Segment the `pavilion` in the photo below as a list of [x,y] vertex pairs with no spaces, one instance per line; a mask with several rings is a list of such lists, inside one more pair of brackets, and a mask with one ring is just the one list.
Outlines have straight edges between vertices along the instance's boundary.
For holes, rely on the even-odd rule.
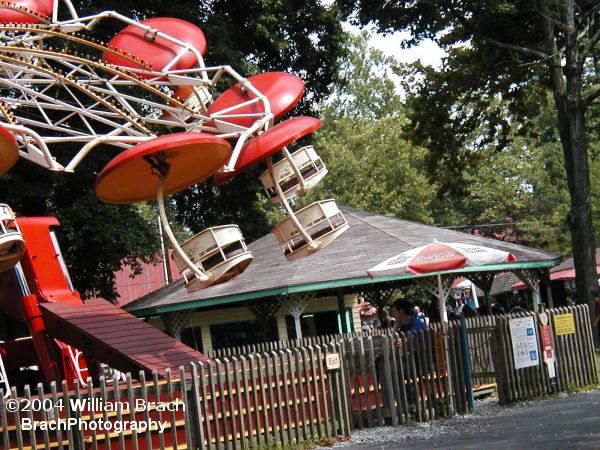
[[262,338],[270,340],[292,338],[302,333],[325,334],[360,329],[357,296],[378,306],[386,305],[399,286],[408,282],[416,282],[436,295],[432,277],[407,274],[369,279],[367,269],[399,252],[430,243],[436,238],[439,242],[456,242],[486,246],[510,252],[517,258],[515,262],[476,268],[471,267],[443,273],[445,295],[449,292],[451,283],[459,274],[467,274],[485,293],[485,301],[490,302],[489,293],[495,273],[512,271],[533,290],[537,306],[544,295],[551,295],[548,281],[548,269],[561,262],[561,255],[520,245],[372,213],[347,207],[340,207],[351,227],[330,245],[305,258],[287,261],[271,233],[248,245],[254,257],[252,264],[239,276],[228,282],[191,293],[187,292],[181,280],[130,303],[123,308],[129,312],[152,323],[200,350],[206,351],[214,346],[229,346],[232,342],[245,343],[257,338],[253,333],[262,331]]

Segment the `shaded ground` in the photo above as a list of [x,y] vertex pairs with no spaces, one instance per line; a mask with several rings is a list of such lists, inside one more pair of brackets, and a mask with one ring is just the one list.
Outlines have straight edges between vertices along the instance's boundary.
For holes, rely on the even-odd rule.
[[592,391],[568,396],[564,395],[557,399],[525,402],[509,407],[500,407],[495,399],[490,399],[479,402],[478,409],[475,413],[413,426],[387,427],[356,431],[352,435],[352,442],[335,445],[341,447],[367,449],[395,449],[399,448],[422,449],[438,448],[443,449],[500,449],[575,448],[600,449],[600,391]]

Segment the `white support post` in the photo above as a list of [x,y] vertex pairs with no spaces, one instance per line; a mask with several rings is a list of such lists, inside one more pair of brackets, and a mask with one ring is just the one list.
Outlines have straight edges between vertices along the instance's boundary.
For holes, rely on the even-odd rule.
[[299,233],[304,239],[312,252],[318,250],[319,246],[310,236],[301,224],[289,204],[283,192],[281,187],[276,179],[274,174],[273,169],[272,157],[267,157],[267,164],[270,176],[273,180],[275,189],[288,216],[292,221],[295,227]]
[[450,292],[452,278],[447,275],[442,275],[438,274],[435,278],[431,277],[420,278],[415,280],[416,284],[429,292],[437,298],[441,322],[445,330],[448,319],[446,308],[446,300]]
[[163,228],[164,231],[172,245],[174,250],[186,265],[201,282],[209,281],[209,276],[198,268],[189,258],[178,243],[168,222],[164,204],[164,177],[160,175],[160,178],[156,196],[158,205],[158,209]]
[[539,313],[540,306],[541,302],[541,295],[540,284],[539,280],[540,276],[539,272],[535,270],[514,270],[513,273],[532,291],[533,295],[533,303],[534,313]]
[[172,312],[167,315],[160,316],[169,334],[176,339],[180,340],[183,329],[186,323],[189,323],[191,317],[194,311],[191,310],[183,310],[179,311]]
[[309,292],[305,293],[297,293],[284,296],[280,296],[283,305],[294,319],[295,323],[296,339],[300,340],[303,336],[302,335],[301,324],[300,319],[302,314],[311,301],[314,300],[316,294],[313,292]]

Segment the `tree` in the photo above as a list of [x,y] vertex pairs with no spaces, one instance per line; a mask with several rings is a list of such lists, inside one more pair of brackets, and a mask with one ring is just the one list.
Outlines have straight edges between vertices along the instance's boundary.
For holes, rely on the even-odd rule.
[[[230,65],[244,75],[277,70],[292,72],[304,79],[307,93],[295,113],[312,111],[314,102],[326,96],[328,86],[336,75],[336,60],[342,51],[341,42],[343,33],[336,9],[324,7],[318,0],[284,1],[269,0],[261,2],[223,0],[218,2],[181,0],[177,2],[149,1],[143,2],[106,0],[101,6],[94,2],[84,1],[74,2],[80,16],[111,9],[137,19],[164,16],[182,18],[198,25],[205,32],[208,42],[207,65]],[[56,215],[61,222],[59,237],[76,287],[83,293],[115,299],[114,274],[124,263],[138,269],[140,261],[152,261],[158,250],[155,220],[136,206],[105,205],[95,198],[93,187],[97,174],[115,154],[113,147],[97,148],[79,167],[76,174],[52,173],[22,160],[6,175],[0,178],[0,189],[5,195],[1,200],[10,204],[19,215]],[[264,209],[258,197],[259,185],[258,180],[246,176],[217,191],[208,181],[181,194],[168,206],[175,209],[174,217],[182,220],[182,226],[194,231],[212,225],[237,222],[248,231],[246,237],[255,238],[267,229]],[[122,22],[106,21],[93,30],[94,36],[105,42],[124,26]]]
[[332,89],[331,98],[322,106],[323,128],[316,133],[315,146],[330,172],[303,203],[320,198],[334,197],[338,203],[380,213],[429,223],[433,222],[430,205],[435,193],[435,186],[428,181],[424,171],[425,149],[412,144],[403,137],[403,128],[409,124],[403,113],[402,100],[392,80],[394,61],[368,46],[369,37],[366,33],[349,43],[349,56],[341,62],[339,81]]
[[32,216],[49,215],[57,217],[60,223],[57,236],[75,286],[85,297],[98,296],[114,301],[116,297],[114,286],[114,273],[120,270],[123,265],[129,265],[135,274],[141,270],[141,262],[155,262],[159,245],[155,221],[141,213],[138,205],[111,205],[101,202],[96,198],[93,187],[95,178],[101,165],[92,161],[76,174],[54,173],[21,159],[6,175],[0,177],[0,190],[4,195],[2,201],[7,201],[19,216]]
[[361,1],[337,0],[347,14],[356,13],[355,20],[363,24],[374,21],[381,31],[410,30],[414,38],[406,44],[411,45],[425,38],[432,38],[449,53],[445,66],[440,71],[429,70],[427,92],[421,91],[420,105],[414,110],[415,128],[413,136],[427,142],[430,150],[446,156],[441,161],[455,168],[465,156],[476,154],[477,146],[470,148],[468,154],[455,153],[472,130],[485,123],[489,131],[487,143],[494,142],[500,150],[505,144],[503,139],[510,124],[488,107],[496,96],[509,101],[511,110],[517,117],[529,117],[537,110],[535,98],[530,95],[536,89],[540,92],[547,89],[552,93],[556,110],[556,122],[564,157],[564,166],[570,197],[570,210],[566,218],[570,231],[577,275],[576,284],[580,301],[591,304],[598,290],[594,252],[595,242],[592,224],[591,193],[587,140],[586,117],[600,94],[596,61],[600,36],[600,11],[596,1],[575,1],[539,0],[535,2],[496,0],[486,2],[445,0],[418,0],[413,2]]

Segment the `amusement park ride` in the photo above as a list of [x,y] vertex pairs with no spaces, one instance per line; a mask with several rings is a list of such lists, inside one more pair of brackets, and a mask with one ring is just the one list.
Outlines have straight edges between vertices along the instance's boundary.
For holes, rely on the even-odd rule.
[[[242,272],[253,259],[236,224],[209,228],[180,245],[174,237],[165,212],[164,197],[213,177],[216,187],[266,159],[267,170],[259,177],[271,202],[282,205],[287,217],[272,229],[287,259],[292,260],[307,255],[329,244],[349,227],[333,200],[319,201],[294,213],[289,201],[315,186],[328,171],[312,146],[291,150],[287,147],[322,126],[320,120],[310,117],[295,117],[275,123],[298,103],[304,92],[303,82],[294,75],[278,72],[264,73],[245,78],[228,66],[205,66],[204,56],[208,45],[200,28],[176,18],[155,18],[137,22],[111,10],[80,18],[70,0],[3,0],[0,6],[0,174],[7,172],[19,157],[56,172],[74,172],[90,152],[100,145],[109,145],[121,150],[99,174],[94,189],[103,202],[122,204],[156,200],[163,229],[174,249],[175,257],[189,292],[227,281]],[[86,359],[95,358],[123,371],[135,367],[150,370],[153,366],[136,362],[130,354],[104,362],[102,356],[118,354],[120,350],[100,351],[101,344],[84,348],[76,332],[55,333],[51,318],[61,307],[71,312],[87,308],[71,284],[52,227],[59,224],[54,218],[16,218],[9,206],[1,204],[0,217],[0,310],[27,324],[32,338],[0,343],[0,382],[6,394],[10,385],[5,366],[38,365],[44,382],[63,379],[86,384]],[[89,38],[90,31],[103,20],[120,21],[125,28],[105,43]],[[65,157],[65,147],[79,149]],[[112,305],[99,308],[110,314]],[[108,340],[95,336],[106,347]],[[222,93],[218,88],[229,85]],[[61,325],[70,328],[68,320]]]

